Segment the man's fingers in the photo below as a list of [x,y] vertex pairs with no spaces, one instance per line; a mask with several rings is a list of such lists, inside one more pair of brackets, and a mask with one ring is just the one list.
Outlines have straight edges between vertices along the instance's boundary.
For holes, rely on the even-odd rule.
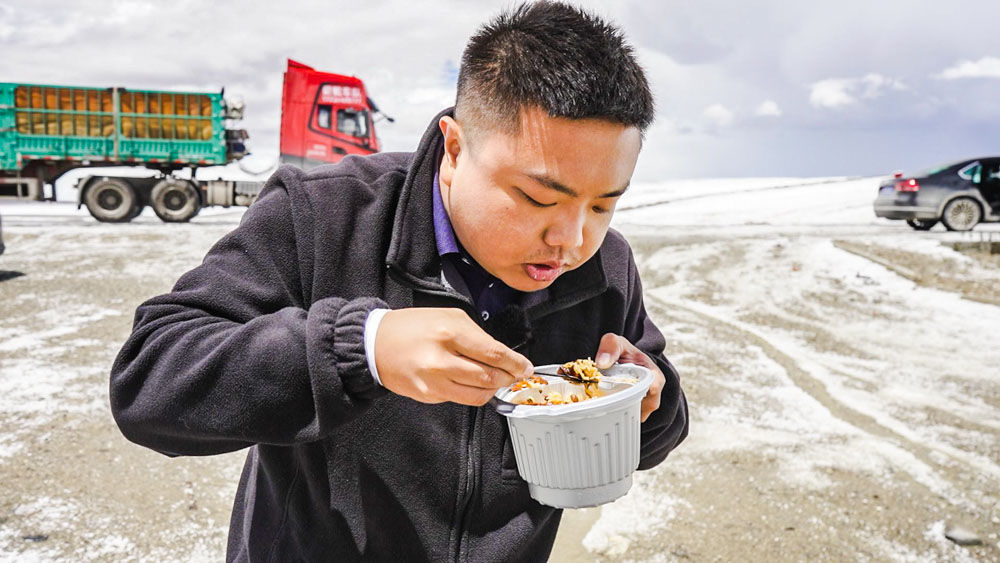
[[478,387],[463,385],[450,381],[445,383],[442,390],[447,397],[447,400],[457,403],[470,406],[482,406],[492,398],[495,393],[495,389],[485,389]]
[[654,369],[654,379],[645,397],[643,398],[641,406],[641,422],[645,422],[651,413],[659,408],[661,400],[661,394],[662,390],[665,385],[665,377],[659,369]]
[[602,336],[596,356],[596,362],[599,369],[608,369],[615,363],[631,363],[651,369],[654,374],[654,378],[648,391],[641,404],[641,421],[644,422],[660,405],[661,392],[665,384],[665,379],[661,371],[654,361],[647,355],[622,336],[611,333]]
[[451,335],[451,340],[454,346],[454,351],[474,361],[503,371],[514,377],[521,377],[530,375],[532,368],[531,362],[524,356],[512,350],[492,337],[469,319],[469,330],[463,330]]
[[449,380],[460,385],[493,391],[511,384],[516,380],[511,374],[503,370],[466,358],[461,358],[443,374]]
[[607,333],[601,339],[595,359],[595,362],[599,369],[607,369],[617,362],[623,351],[623,344],[628,342],[625,339],[612,333]]
[[609,332],[602,337],[595,360],[599,369],[608,369],[615,363],[630,363],[643,366],[652,369],[658,369],[655,363],[643,352],[622,336]]
[[644,399],[641,405],[641,414],[640,421],[645,422],[648,417],[656,410],[659,408],[660,399],[658,395],[654,397],[648,397]]

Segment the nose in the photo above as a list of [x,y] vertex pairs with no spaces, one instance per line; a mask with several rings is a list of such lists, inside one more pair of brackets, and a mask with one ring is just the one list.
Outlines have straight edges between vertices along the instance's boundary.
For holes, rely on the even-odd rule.
[[548,246],[561,248],[565,250],[577,249],[583,245],[586,213],[578,209],[568,209],[567,212],[555,216],[543,233],[543,240]]

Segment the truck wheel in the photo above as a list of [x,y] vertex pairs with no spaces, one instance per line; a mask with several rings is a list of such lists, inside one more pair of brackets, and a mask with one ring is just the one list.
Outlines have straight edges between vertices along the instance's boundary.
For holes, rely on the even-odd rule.
[[922,231],[927,231],[929,230],[938,223],[938,220],[932,219],[923,220],[921,219],[907,219],[906,222],[909,226],[915,230]]
[[138,204],[135,192],[131,185],[120,179],[114,178],[103,178],[90,185],[87,189],[84,199],[85,205],[92,216],[101,222],[128,222],[134,217],[133,210]]
[[166,178],[157,183],[151,191],[151,204],[157,216],[165,222],[187,222],[200,211],[201,205],[196,188],[189,182],[173,178]]
[[972,229],[982,219],[982,210],[977,202],[970,198],[960,197],[949,202],[945,207],[942,214],[941,221],[948,230],[953,231],[967,231]]

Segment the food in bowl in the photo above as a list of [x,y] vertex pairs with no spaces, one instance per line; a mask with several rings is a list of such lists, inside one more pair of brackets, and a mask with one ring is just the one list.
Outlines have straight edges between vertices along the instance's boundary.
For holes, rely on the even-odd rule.
[[562,392],[556,391],[543,392],[540,398],[529,396],[515,402],[515,404],[532,405],[561,405],[575,403],[591,398],[595,395],[590,395],[585,391],[578,393],[570,392],[564,397]]
[[563,364],[557,371],[557,373],[574,377],[589,382],[599,382],[603,374],[599,371],[595,362],[589,358],[585,359],[579,359]]
[[575,360],[564,364],[558,368],[557,373],[583,380],[583,384],[572,382],[556,386],[540,376],[534,375],[518,380],[510,386],[510,392],[516,392],[526,389],[539,390],[538,393],[524,395],[513,401],[517,404],[532,405],[561,405],[575,403],[603,395],[598,386],[602,376],[595,363],[591,358]]
[[[559,405],[575,403],[600,395],[600,391],[596,389],[590,390],[577,383],[562,381],[551,383],[540,377],[534,375],[519,380],[510,386],[510,392],[517,394],[510,400],[515,404],[526,405]],[[528,393],[516,393],[528,389]]]
[[524,389],[534,389],[543,387],[549,383],[544,378],[534,375],[518,380],[510,386],[510,391],[518,391]]

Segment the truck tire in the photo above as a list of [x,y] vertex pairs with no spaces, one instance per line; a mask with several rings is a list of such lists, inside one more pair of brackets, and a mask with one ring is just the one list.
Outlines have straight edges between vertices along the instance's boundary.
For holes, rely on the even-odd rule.
[[982,218],[982,209],[976,201],[967,197],[959,197],[949,202],[945,207],[942,214],[941,221],[948,231],[970,231]]
[[165,222],[187,222],[200,211],[201,204],[196,188],[190,182],[173,178],[166,178],[157,183],[151,191],[151,206],[158,217]]
[[103,222],[127,222],[134,218],[134,210],[138,205],[138,199],[133,188],[125,180],[117,178],[101,178],[88,186],[84,198],[84,202],[91,215],[96,219]]
[[144,205],[140,204],[136,204],[133,208],[129,216],[129,220],[133,219],[141,215],[143,208],[144,210]]

